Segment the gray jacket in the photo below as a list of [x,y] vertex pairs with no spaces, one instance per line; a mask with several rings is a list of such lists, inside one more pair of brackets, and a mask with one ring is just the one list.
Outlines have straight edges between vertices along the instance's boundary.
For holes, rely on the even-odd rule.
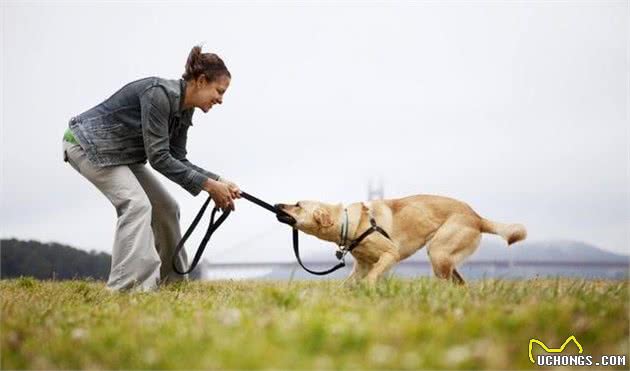
[[124,86],[105,101],[70,120],[69,127],[91,162],[98,167],[139,163],[146,163],[147,159],[153,168],[195,196],[200,193],[203,184],[208,177],[218,181],[219,176],[196,166],[186,159],[187,132],[192,123],[193,108],[184,110],[181,106],[186,86],[185,80],[168,80],[156,77],[150,77],[131,82]]

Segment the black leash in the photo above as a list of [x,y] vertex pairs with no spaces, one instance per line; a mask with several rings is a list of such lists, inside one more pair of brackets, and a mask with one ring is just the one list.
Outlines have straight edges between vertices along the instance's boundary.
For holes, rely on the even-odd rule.
[[293,246],[295,255],[298,262],[303,269],[308,272],[315,275],[326,275],[335,271],[345,266],[345,262],[344,258],[345,254],[336,254],[336,256],[339,260],[339,263],[333,267],[327,270],[323,271],[314,271],[307,268],[302,262],[299,255],[298,240],[298,230],[294,228],[293,231]]
[[[216,213],[219,209],[216,205],[211,213],[210,221],[206,233],[199,246],[195,255],[192,263],[187,270],[182,271],[176,266],[177,258],[184,244],[198,224],[206,210],[212,197],[208,197],[193,221],[176,247],[172,260],[173,270],[181,275],[187,274],[194,270],[198,263],[212,235],[227,218],[232,211],[224,211],[216,222],[214,221]],[[342,254],[338,251],[336,255],[340,262],[332,268],[324,271],[313,271],[304,266],[299,255],[299,245],[298,230],[293,227],[293,247],[296,258],[301,267],[309,273],[317,275],[325,275],[333,272],[345,266],[344,257],[345,253]],[[284,212],[261,200],[245,192],[241,192],[241,196],[251,202],[277,215]],[[373,232],[373,227],[360,237],[361,240],[367,236],[368,232]],[[350,248],[347,252],[351,251]]]

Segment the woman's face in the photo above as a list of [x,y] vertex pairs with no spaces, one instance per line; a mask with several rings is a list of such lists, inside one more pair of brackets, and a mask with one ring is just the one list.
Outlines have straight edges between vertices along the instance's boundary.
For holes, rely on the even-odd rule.
[[211,82],[208,82],[205,76],[200,76],[194,83],[195,106],[207,113],[211,109],[214,104],[221,104],[222,102],[223,96],[230,84],[230,77],[223,75]]

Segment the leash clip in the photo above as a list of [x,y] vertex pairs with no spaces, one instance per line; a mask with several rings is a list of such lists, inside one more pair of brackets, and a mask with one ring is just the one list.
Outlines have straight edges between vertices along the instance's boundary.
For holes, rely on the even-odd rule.
[[336,258],[341,261],[345,264],[345,255],[347,254],[348,250],[344,249],[340,249],[335,252],[335,254]]

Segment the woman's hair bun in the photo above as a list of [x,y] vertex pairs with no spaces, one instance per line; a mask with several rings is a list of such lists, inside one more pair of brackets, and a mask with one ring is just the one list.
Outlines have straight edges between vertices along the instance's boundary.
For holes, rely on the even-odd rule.
[[231,75],[221,58],[217,55],[213,53],[202,53],[200,44],[192,48],[189,54],[185,67],[185,71],[182,77],[185,80],[192,80],[197,79],[200,75],[204,75],[209,82],[213,81],[222,76],[232,77]]

